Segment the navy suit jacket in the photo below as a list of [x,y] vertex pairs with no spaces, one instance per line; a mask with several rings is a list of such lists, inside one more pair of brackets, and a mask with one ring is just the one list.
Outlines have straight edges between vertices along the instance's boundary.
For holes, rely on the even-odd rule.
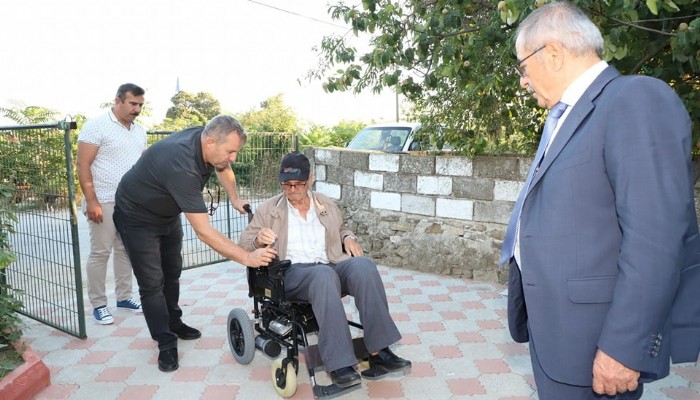
[[511,335],[518,342],[533,341],[544,371],[556,381],[583,386],[592,385],[592,363],[598,348],[630,368],[640,371],[642,383],[668,375],[671,351],[675,362],[696,361],[700,347],[700,243],[694,204],[694,180],[690,160],[691,124],[688,114],[675,92],[663,81],[643,76],[622,76],[612,67],[607,67],[597,78],[573,107],[562,125],[529,189],[523,205],[519,235],[521,270],[510,260],[508,315]]

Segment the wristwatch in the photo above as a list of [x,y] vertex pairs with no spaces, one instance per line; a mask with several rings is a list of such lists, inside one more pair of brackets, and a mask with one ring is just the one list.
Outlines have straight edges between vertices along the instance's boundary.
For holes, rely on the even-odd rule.
[[357,238],[353,235],[347,234],[349,235],[345,235],[342,239],[341,242],[345,242],[343,241],[347,238],[351,238],[355,240],[357,240]]

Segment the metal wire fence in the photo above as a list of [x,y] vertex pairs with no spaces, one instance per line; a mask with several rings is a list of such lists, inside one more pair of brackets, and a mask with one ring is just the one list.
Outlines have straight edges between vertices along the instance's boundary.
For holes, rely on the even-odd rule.
[[[15,233],[10,235],[10,244],[18,259],[0,273],[0,281],[20,290],[20,299],[23,305],[22,314],[78,337],[86,337],[77,207],[81,196],[78,189],[74,160],[77,149],[77,131],[74,121],[45,124],[0,127],[0,183],[11,188],[12,196],[7,200],[17,218]],[[283,155],[298,148],[297,138],[291,134],[267,133],[252,133],[233,167],[237,177],[239,197],[255,205],[279,191],[277,180],[277,168]],[[236,242],[248,219],[234,210],[223,191],[218,195],[218,184],[214,175],[203,191],[203,200],[208,203],[215,201],[220,205],[211,220],[212,225],[232,240]],[[183,268],[192,268],[227,260],[200,241],[187,221],[183,216]],[[149,132],[148,140],[150,145],[166,136],[171,132]]]
[[0,279],[21,292],[18,297],[23,305],[22,314],[79,337],[86,337],[75,200],[75,179],[73,165],[75,122],[59,122],[55,123],[7,127],[0,127],[0,183],[13,189],[9,206],[17,218],[14,234],[10,235],[12,250],[17,256],[16,261],[3,270]]

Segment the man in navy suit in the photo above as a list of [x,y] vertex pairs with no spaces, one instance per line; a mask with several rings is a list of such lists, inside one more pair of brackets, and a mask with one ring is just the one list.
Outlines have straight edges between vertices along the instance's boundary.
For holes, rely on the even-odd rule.
[[693,193],[694,180],[691,165],[691,121],[680,99],[666,83],[648,76],[623,76],[601,59],[604,42],[599,30],[582,11],[566,2],[554,2],[537,9],[521,23],[515,37],[521,86],[532,93],[541,107],[562,112],[558,120],[552,118],[553,133],[542,145],[543,157],[536,158],[513,213],[504,242],[501,261],[509,265],[508,327],[515,342],[529,342],[533,369],[540,400],[640,399],[644,384],[668,376],[671,356],[674,362],[695,362],[700,350],[700,302],[695,299],[700,290],[700,245]]

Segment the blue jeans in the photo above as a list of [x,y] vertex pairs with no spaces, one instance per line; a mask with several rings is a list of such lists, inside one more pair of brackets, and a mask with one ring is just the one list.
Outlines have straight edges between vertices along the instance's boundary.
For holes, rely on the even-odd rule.
[[180,288],[179,281],[182,269],[182,258],[181,254],[183,233],[180,218],[176,218],[165,224],[146,223],[131,217],[116,205],[113,218],[131,263],[139,288],[139,292],[144,316],[152,338],[157,341],[160,351],[176,348],[178,337],[170,329],[179,327],[182,323],[182,311],[178,305]]

